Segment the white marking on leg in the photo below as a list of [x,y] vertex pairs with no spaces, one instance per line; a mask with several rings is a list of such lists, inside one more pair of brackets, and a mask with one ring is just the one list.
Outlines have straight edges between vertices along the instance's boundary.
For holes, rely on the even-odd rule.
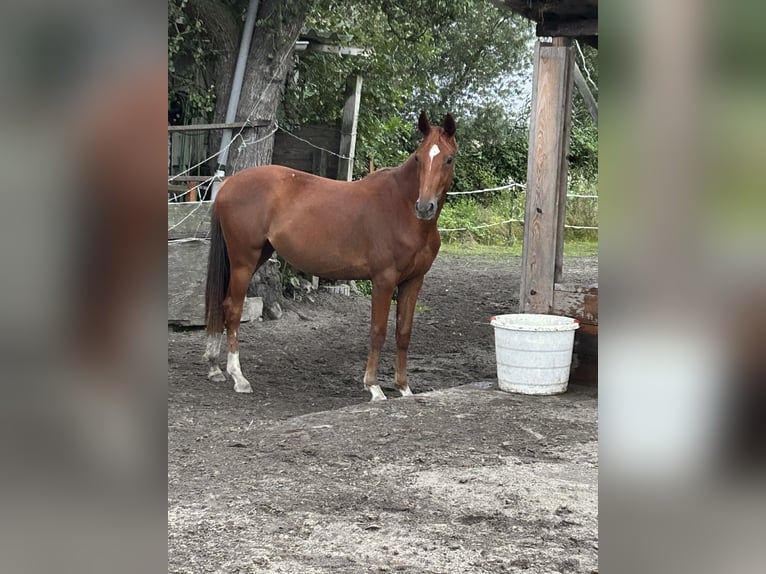
[[222,334],[209,334],[207,338],[206,349],[204,356],[209,362],[209,366],[208,379],[214,382],[225,382],[226,378],[219,366],[218,362],[220,351],[220,345],[224,335]]
[[234,391],[241,393],[251,393],[252,389],[251,385],[243,375],[241,369],[239,359],[239,353],[237,352],[232,353],[230,352],[227,359],[227,372],[231,375],[235,382],[234,387]]
[[241,368],[239,360],[239,352],[229,352],[227,358],[227,371],[230,375],[235,376],[242,376]]
[[400,392],[403,397],[412,396],[413,394],[408,385],[402,389],[399,389]]
[[209,360],[217,360],[220,350],[220,345],[223,338],[223,334],[222,333],[218,334],[208,334],[208,335],[204,357]]
[[429,171],[430,171],[434,157],[440,153],[440,149],[437,144],[433,144],[429,151],[429,159],[430,157],[429,166]]
[[218,365],[211,365],[209,369],[208,375],[208,379],[214,382],[225,382],[226,377]]
[[378,401],[386,400],[387,399],[380,386],[378,385],[369,385],[368,388],[372,394],[371,402]]

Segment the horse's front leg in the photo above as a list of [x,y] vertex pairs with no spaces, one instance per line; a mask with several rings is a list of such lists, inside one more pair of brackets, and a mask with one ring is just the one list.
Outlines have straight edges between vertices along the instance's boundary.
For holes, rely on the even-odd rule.
[[385,341],[389,310],[395,286],[392,282],[373,280],[371,324],[370,333],[370,349],[364,378],[364,382],[372,396],[371,401],[385,400],[386,397],[377,382],[377,373],[380,351]]
[[395,383],[402,396],[412,396],[407,380],[407,356],[417,298],[423,283],[424,277],[420,276],[409,280],[399,285],[398,291],[397,306],[396,339],[397,349],[395,371]]

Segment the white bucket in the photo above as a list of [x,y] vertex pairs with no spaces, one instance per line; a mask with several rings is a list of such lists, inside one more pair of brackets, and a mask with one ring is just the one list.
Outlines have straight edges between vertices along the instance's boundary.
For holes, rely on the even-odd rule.
[[574,343],[574,332],[579,326],[579,322],[572,318],[552,315],[534,314],[511,314],[492,317],[489,323],[494,327],[498,383],[501,390],[525,394],[547,395],[565,392],[568,384]]

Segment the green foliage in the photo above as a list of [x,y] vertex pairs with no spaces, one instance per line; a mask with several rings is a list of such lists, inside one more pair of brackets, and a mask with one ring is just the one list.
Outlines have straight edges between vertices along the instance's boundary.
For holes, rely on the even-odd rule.
[[[453,182],[453,191],[466,191],[504,186],[511,181],[523,182],[526,178],[526,162],[528,131],[524,118],[512,118],[498,102],[488,102],[483,109],[478,109],[475,117],[465,120],[459,128],[466,135],[461,138],[458,160],[455,164],[455,176]],[[478,200],[486,204],[503,192],[496,192],[477,196]]]
[[370,299],[372,295],[372,282],[369,280],[358,280],[354,282],[357,290]]
[[[584,185],[596,183],[598,179],[598,131],[580,95],[575,93],[573,99],[572,122],[572,129],[569,158],[570,172],[573,180],[577,181],[579,185]],[[596,99],[598,95],[598,50],[581,43],[582,56],[577,48],[575,48],[575,58],[584,76],[589,77],[592,82],[588,81],[588,86]]]
[[511,202],[521,202],[506,190],[505,198],[497,197],[495,201],[486,204],[472,197],[457,196],[451,197],[445,205],[439,219],[439,227],[443,229],[456,229],[456,231],[443,231],[442,236],[443,242],[470,245],[474,244],[489,245],[511,245],[520,240],[522,231],[520,223],[501,223],[512,218],[520,219],[516,216],[511,217]]
[[[443,243],[447,244],[469,246],[519,246],[523,239],[523,224],[517,221],[502,224],[509,219],[523,220],[525,209],[525,194],[512,189],[497,192],[489,203],[480,200],[474,196],[450,196],[439,218],[439,228],[444,229],[469,228],[461,231],[444,231],[442,235]],[[567,200],[566,225],[577,226],[598,227],[598,199],[570,196]],[[598,230],[565,228],[565,240],[598,243]],[[598,195],[596,186],[574,182],[570,184],[570,193],[581,195]]]
[[[440,253],[445,254],[454,254],[492,256],[500,258],[515,257],[520,257],[522,254],[522,245],[520,242],[512,245],[483,245],[479,244],[447,243],[442,245]],[[566,239],[564,249],[565,257],[598,256],[598,243],[594,241]]]
[[[371,280],[358,280],[353,282],[357,290],[368,298],[372,298],[372,289],[373,289]],[[398,286],[394,291],[392,298],[392,302],[395,304],[398,300]]]
[[528,22],[483,0],[315,0],[305,27],[354,36],[350,44],[367,50],[368,56],[349,58],[307,53],[298,59],[296,73],[286,90],[282,121],[291,124],[340,121],[346,78],[359,72],[364,78],[358,133],[355,175],[359,177],[367,173],[367,158],[372,157],[377,167],[397,164],[413,150],[419,141],[414,126],[419,110],[427,110],[434,123],[440,122],[447,111],[451,111],[459,121],[459,138],[468,133],[462,127],[463,119],[470,117],[487,102],[510,97],[518,90],[512,83],[498,87],[497,78],[511,75],[529,63],[528,43],[532,29]]
[[201,19],[190,10],[189,0],[168,0],[168,95],[169,103],[179,99],[183,101],[184,117],[180,119],[184,124],[195,118],[208,118],[214,109],[215,99],[215,87],[207,79],[207,68],[214,58],[207,32]]
[[[585,197],[567,197],[566,225],[598,227],[598,200]],[[598,242],[598,230],[576,229],[567,228],[565,232],[565,237],[573,240],[592,241]],[[586,183],[570,178],[569,193],[583,195],[598,195],[597,185],[593,183]]]

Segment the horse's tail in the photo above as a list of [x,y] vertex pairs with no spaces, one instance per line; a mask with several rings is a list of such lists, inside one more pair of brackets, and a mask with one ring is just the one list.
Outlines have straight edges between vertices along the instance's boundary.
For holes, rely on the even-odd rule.
[[230,277],[230,266],[226,244],[223,235],[220,221],[214,210],[211,220],[211,240],[209,253],[205,300],[205,311],[207,332],[211,334],[223,333],[224,328],[224,317],[223,302],[228,288]]

